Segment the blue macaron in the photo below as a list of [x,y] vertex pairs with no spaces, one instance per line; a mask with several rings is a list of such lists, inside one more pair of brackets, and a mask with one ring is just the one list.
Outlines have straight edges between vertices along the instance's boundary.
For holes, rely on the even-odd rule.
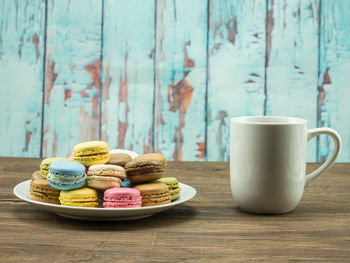
[[72,161],[58,161],[50,164],[49,172],[47,176],[47,180],[49,185],[57,189],[64,190],[71,190],[79,188],[85,185],[87,176],[85,172],[85,168],[82,164]]
[[120,186],[124,188],[132,188],[133,186],[133,184],[128,180],[126,179],[122,181]]

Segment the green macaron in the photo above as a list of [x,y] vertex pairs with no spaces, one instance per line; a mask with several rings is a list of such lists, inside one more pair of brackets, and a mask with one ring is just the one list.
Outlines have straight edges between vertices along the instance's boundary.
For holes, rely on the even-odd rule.
[[173,201],[179,198],[181,189],[180,189],[177,178],[172,177],[164,177],[159,179],[153,182],[157,182],[164,183],[168,186],[170,193],[171,197],[171,201]]
[[41,173],[43,178],[46,179],[46,177],[49,171],[50,164],[57,161],[72,161],[71,159],[62,157],[53,157],[51,158],[47,158],[41,161],[40,167]]

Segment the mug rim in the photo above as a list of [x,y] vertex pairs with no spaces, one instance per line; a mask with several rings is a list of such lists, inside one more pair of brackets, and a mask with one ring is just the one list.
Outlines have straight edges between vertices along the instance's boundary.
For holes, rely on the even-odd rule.
[[231,123],[235,123],[249,125],[294,125],[307,124],[307,120],[305,119],[295,117],[283,116],[264,116],[260,115],[262,116],[243,116],[231,118]]

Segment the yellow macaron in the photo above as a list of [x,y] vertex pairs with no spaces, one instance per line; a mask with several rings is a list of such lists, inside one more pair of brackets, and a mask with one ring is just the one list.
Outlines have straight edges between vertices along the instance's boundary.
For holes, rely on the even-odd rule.
[[77,161],[84,165],[85,166],[89,166],[97,164],[104,164],[108,162],[110,157],[108,144],[106,142],[102,141],[87,141],[89,142],[84,142],[76,145],[73,150],[73,160]]
[[97,207],[99,206],[98,199],[98,195],[96,190],[86,187],[78,189],[65,191],[65,190],[60,192],[59,200],[60,200],[61,205],[69,206],[84,207]]

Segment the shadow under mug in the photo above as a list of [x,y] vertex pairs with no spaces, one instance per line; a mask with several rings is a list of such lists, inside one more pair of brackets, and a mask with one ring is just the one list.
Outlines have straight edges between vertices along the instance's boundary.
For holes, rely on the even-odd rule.
[[[339,135],[335,130],[328,128],[307,129],[307,121],[303,119],[287,117],[269,116],[253,116],[249,117],[240,117],[231,119],[230,141],[230,178],[232,194],[234,198],[242,209],[249,212],[269,214],[278,214],[290,212],[296,207],[302,196],[304,189],[315,179],[332,165],[335,161],[341,149],[341,139]],[[334,142],[334,150],[328,159],[315,171],[305,176],[306,172],[306,152],[307,142],[314,137],[323,134],[330,135]]]

